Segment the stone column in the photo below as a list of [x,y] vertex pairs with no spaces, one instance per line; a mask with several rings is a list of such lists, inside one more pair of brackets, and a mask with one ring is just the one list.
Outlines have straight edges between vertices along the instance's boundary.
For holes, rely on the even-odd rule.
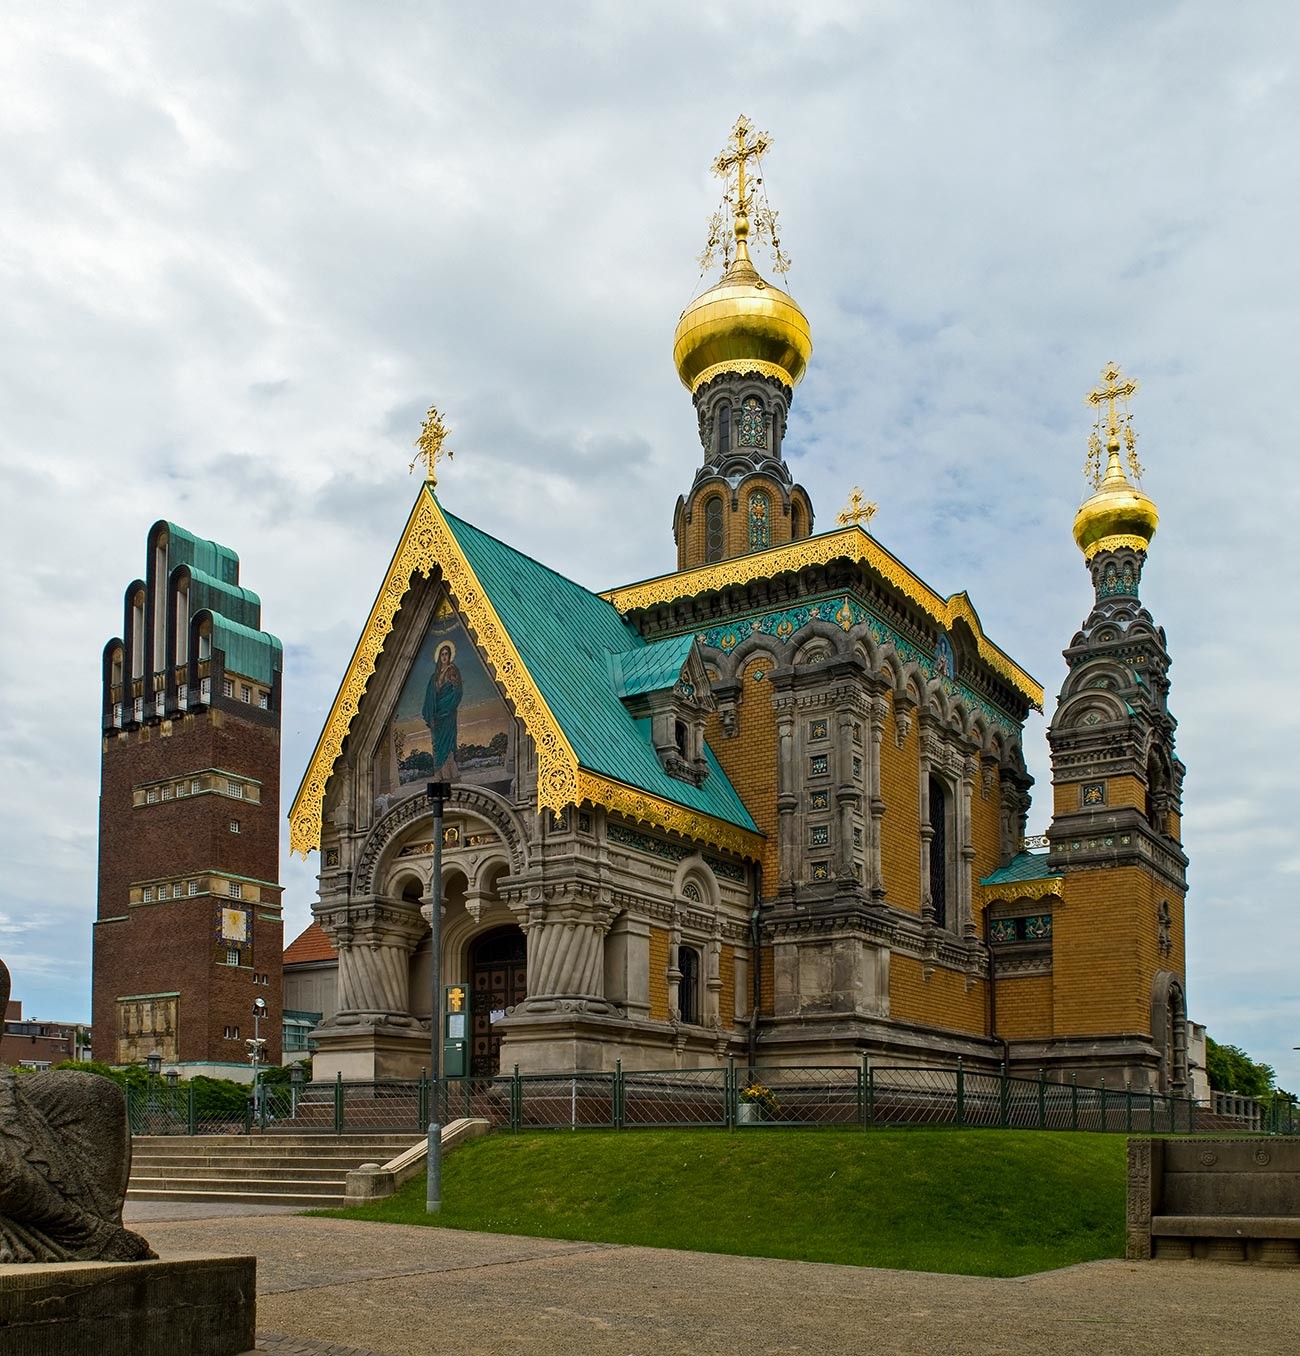
[[931,845],[934,833],[930,820],[930,802],[929,785],[933,760],[939,753],[938,740],[925,729],[925,722],[923,717],[919,751],[920,872],[922,916],[927,923],[934,924],[935,916],[930,876]]
[[882,790],[882,751],[886,720],[890,709],[884,696],[876,696],[871,702],[869,722],[868,779],[867,868],[866,885],[872,900],[883,901],[885,894],[881,848],[883,832],[882,821],[886,808]]
[[717,1027],[721,1024],[720,997],[722,988],[721,969],[721,931],[720,922],[715,918],[711,937],[706,948],[705,965],[706,972],[705,985],[705,1011],[701,1014],[705,1024]]
[[795,715],[793,699],[787,695],[778,699],[777,712],[778,759],[778,785],[777,806],[779,817],[779,885],[784,888],[792,886],[795,877],[796,865],[800,859],[799,842],[798,787],[801,779],[797,776],[795,741]]
[[855,879],[852,838],[853,812],[860,802],[860,788],[857,780],[853,775],[853,760],[856,755],[852,735],[855,714],[849,705],[841,703],[835,712],[836,730],[836,840],[834,857],[836,877],[841,881]]
[[963,758],[959,798],[958,828],[960,869],[958,875],[959,916],[962,935],[968,940],[974,940],[976,936],[973,906],[975,847],[973,841],[972,816],[972,802],[979,771],[979,758],[973,755]]
[[585,890],[566,890],[546,897],[537,891],[527,902],[525,928],[528,951],[528,998],[524,1005],[532,1009],[535,1000],[565,998],[604,1001],[604,940],[613,919],[613,909],[595,894]]
[[339,956],[338,985],[338,1009],[334,1021],[341,1023],[381,1020],[391,1025],[414,1025],[409,1002],[409,957],[424,929],[419,914],[400,902],[373,898],[351,905],[344,920],[333,929]]

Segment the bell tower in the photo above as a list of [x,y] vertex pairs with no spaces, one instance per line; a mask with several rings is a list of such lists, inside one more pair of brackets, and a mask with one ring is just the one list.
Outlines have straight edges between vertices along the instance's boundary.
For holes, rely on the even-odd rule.
[[710,238],[700,261],[704,270],[721,254],[724,270],[722,279],[695,299],[682,314],[674,338],[674,362],[695,404],[703,458],[688,495],[679,498],[673,518],[679,569],[688,569],[808,537],[812,529],[812,505],[805,490],[794,482],[781,451],[794,389],[803,376],[812,347],[808,320],[793,298],[761,277],[750,259],[750,236],[769,245],[776,270],[784,275],[790,264],[780,245],[776,214],[768,204],[762,187],[761,158],[772,142],[743,116],[735,123],[728,145],[713,164],[713,172],[727,184],[721,206],[712,219]]
[[1181,788],[1185,769],[1173,746],[1176,724],[1168,706],[1170,660],[1165,635],[1140,598],[1141,578],[1158,521],[1155,503],[1139,488],[1142,471],[1127,403],[1138,386],[1111,363],[1088,398],[1099,413],[1089,443],[1088,471],[1095,491],[1077,512],[1073,531],[1090,573],[1095,604],[1064,654],[1069,668],[1048,733],[1053,768],[1054,816],[1050,832],[1049,867],[1064,878],[1066,903],[1059,920],[1055,988],[1056,1035],[1092,1038],[1093,1048],[1109,1047],[1108,1067],[1122,1067],[1134,1085],[1181,1093],[1188,1082],[1184,984],[1183,919],[1187,859],[1180,843]]

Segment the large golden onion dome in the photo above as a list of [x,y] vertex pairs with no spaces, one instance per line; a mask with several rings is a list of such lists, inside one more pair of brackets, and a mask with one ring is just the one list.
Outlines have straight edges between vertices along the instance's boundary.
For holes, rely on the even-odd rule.
[[1107,471],[1096,492],[1081,504],[1074,521],[1073,531],[1076,542],[1088,561],[1101,550],[1113,550],[1125,546],[1146,553],[1158,526],[1158,511],[1153,500],[1128,480],[1121,466],[1118,439],[1109,444]]
[[681,380],[691,393],[722,372],[755,372],[772,377],[793,388],[803,377],[813,347],[807,316],[787,293],[765,281],[755,269],[747,249],[748,221],[743,213],[737,213],[734,221],[736,257],[721,280],[690,303],[681,316],[674,335],[674,361]]

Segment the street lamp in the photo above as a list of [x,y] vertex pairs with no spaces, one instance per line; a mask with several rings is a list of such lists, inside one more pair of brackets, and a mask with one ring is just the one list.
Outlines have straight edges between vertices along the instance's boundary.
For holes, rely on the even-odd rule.
[[427,1180],[426,1213],[439,1213],[441,1204],[441,1133],[439,1083],[440,1071],[440,1048],[442,1036],[441,987],[441,935],[443,816],[444,803],[450,796],[450,783],[430,781],[427,785],[427,795],[433,810],[433,857],[430,887],[432,996],[430,1031],[430,1117],[427,1135]]
[[258,1082],[261,1050],[264,1042],[260,1035],[260,1020],[267,1014],[267,1003],[260,997],[255,999],[253,1004],[254,1026],[254,1038],[249,1044],[251,1048],[250,1058],[253,1076],[252,1081],[253,1112],[256,1119],[260,1114],[260,1092]]
[[154,1050],[146,1058],[146,1064],[148,1073],[151,1078],[157,1077],[161,1072],[162,1058],[160,1051]]
[[179,1071],[175,1069],[169,1069],[164,1076],[170,1088],[176,1088],[179,1078]]

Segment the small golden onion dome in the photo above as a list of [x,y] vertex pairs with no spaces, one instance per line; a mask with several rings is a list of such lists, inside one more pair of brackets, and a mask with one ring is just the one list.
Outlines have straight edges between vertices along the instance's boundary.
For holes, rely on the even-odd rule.
[[1086,560],[1090,560],[1100,551],[1127,547],[1146,552],[1158,526],[1158,512],[1154,501],[1128,480],[1121,466],[1118,439],[1108,445],[1108,464],[1106,474],[1096,492],[1081,504],[1075,518],[1073,528],[1074,537]]
[[721,280],[694,300],[681,315],[674,336],[674,361],[682,382],[692,393],[721,372],[754,372],[774,377],[792,388],[803,378],[812,349],[809,320],[789,294],[766,282],[752,265],[747,246],[748,222],[742,214],[735,217],[736,258]]

